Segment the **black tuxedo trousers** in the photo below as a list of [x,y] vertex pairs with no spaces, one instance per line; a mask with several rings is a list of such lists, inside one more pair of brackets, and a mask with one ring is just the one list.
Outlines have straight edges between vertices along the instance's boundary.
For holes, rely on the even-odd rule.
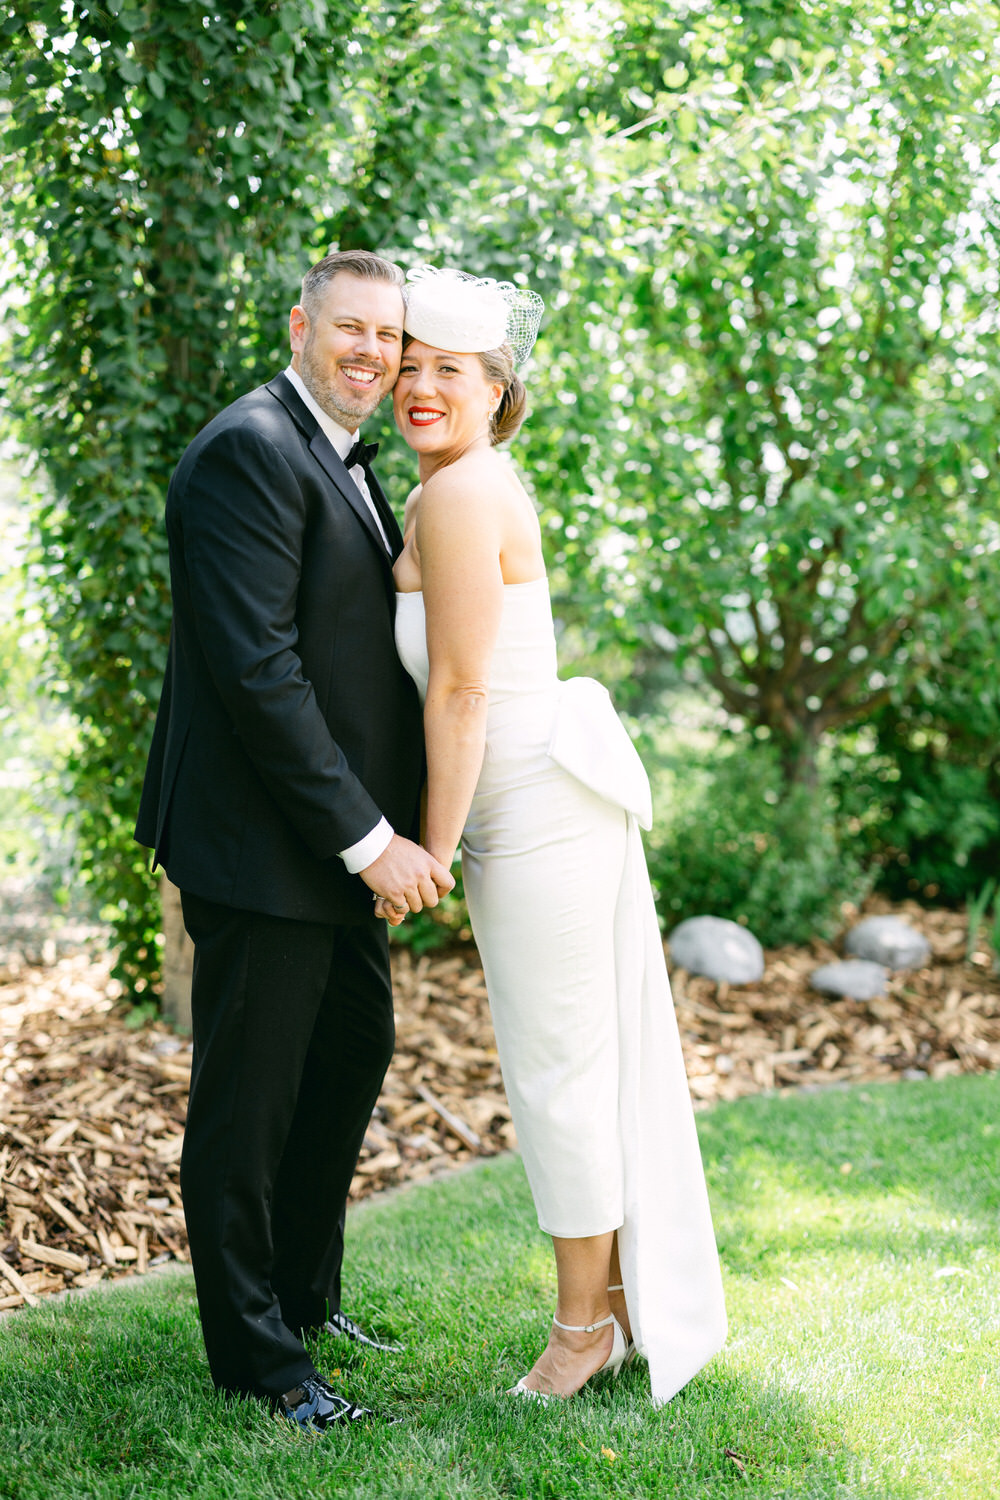
[[243,912],[182,892],[185,923],[195,945],[194,1067],[181,1167],[181,1184],[205,1343],[214,1383],[226,1391],[272,1397],[292,1388],[315,1368],[298,1337],[301,1330],[318,1327],[339,1307],[344,1215],[351,1177],[393,1048],[394,1030],[386,930],[383,921],[336,926]]

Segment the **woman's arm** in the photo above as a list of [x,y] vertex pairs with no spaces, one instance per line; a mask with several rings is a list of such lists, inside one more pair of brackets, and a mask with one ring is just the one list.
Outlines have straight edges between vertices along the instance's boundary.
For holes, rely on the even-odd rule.
[[426,847],[445,867],[453,860],[480,773],[485,745],[489,671],[503,606],[503,580],[501,570],[502,506],[491,484],[492,464],[458,465],[437,474],[423,486],[417,517],[417,534],[427,625],[429,680],[424,713],[428,768]]

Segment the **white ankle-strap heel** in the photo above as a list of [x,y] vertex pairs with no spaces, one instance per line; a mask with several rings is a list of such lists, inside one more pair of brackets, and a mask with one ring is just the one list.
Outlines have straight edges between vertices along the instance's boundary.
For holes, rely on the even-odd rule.
[[555,1325],[566,1331],[594,1332],[603,1327],[609,1326],[617,1321],[612,1313],[608,1317],[589,1325],[568,1325],[562,1322],[553,1316],[552,1321]]
[[[609,1371],[616,1378],[631,1347],[620,1324],[613,1314],[590,1325],[568,1325],[555,1318],[551,1321],[564,1331],[585,1332],[591,1333],[608,1326],[613,1326],[613,1339],[611,1352],[603,1364],[589,1378]],[[546,1402],[554,1399],[553,1395],[529,1388],[525,1383],[527,1377],[522,1377],[508,1393]]]
[[619,1322],[612,1313],[605,1318],[589,1325],[568,1325],[553,1317],[553,1323],[564,1331],[593,1332],[610,1325],[614,1329],[612,1348],[607,1359],[594,1374],[610,1372],[613,1377],[617,1376],[628,1354],[629,1342]]

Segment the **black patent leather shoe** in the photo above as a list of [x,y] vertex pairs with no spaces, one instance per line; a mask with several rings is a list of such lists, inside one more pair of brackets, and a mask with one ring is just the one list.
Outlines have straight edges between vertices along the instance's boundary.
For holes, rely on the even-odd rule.
[[378,1421],[378,1416],[374,1411],[363,1407],[338,1394],[318,1375],[305,1377],[300,1385],[285,1393],[278,1399],[277,1410],[292,1424],[308,1431],[326,1431],[335,1426]]
[[367,1334],[349,1317],[341,1311],[336,1311],[319,1327],[318,1332],[345,1338],[365,1348],[382,1353],[402,1353],[403,1345],[387,1343]]

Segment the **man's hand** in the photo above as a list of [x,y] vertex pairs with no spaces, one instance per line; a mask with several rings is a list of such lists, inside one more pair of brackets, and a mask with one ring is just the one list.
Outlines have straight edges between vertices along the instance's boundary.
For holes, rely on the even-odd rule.
[[454,887],[455,882],[449,870],[419,845],[399,835],[394,835],[386,849],[373,863],[360,872],[361,877],[378,898],[375,903],[375,915],[384,917],[392,926],[399,925],[408,912],[419,912],[425,907],[431,908],[437,905],[440,898]]

